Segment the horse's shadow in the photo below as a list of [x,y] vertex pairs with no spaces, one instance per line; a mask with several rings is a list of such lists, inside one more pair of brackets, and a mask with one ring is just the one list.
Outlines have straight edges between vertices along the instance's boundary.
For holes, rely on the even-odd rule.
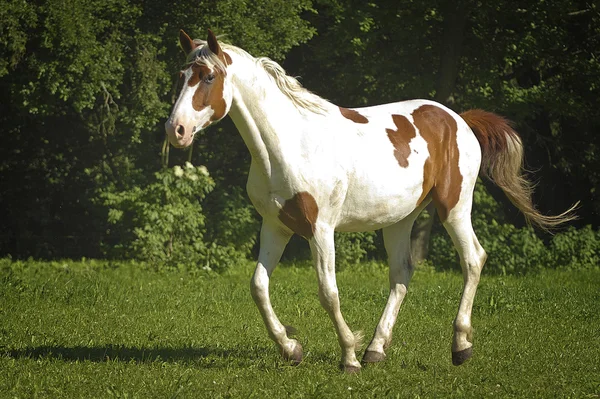
[[229,360],[234,358],[244,361],[251,361],[259,356],[260,351],[239,348],[227,349],[211,347],[192,347],[166,348],[142,348],[117,345],[97,346],[56,346],[42,346],[0,351],[0,356],[4,351],[4,355],[14,359],[28,358],[33,359],[51,359],[76,362],[77,361],[106,362],[115,361],[145,363],[151,362],[194,363],[204,367],[225,367]]

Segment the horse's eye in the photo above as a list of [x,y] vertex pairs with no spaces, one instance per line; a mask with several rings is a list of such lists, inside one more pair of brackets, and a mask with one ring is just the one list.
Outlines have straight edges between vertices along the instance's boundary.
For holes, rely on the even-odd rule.
[[204,80],[207,84],[213,83],[214,79],[215,79],[215,75],[211,73],[212,74],[207,75]]

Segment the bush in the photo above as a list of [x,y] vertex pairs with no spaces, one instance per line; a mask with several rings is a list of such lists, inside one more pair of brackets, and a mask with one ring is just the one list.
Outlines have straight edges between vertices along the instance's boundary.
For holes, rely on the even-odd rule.
[[341,271],[350,265],[357,264],[366,259],[368,253],[374,251],[376,248],[375,243],[376,232],[361,232],[343,233],[335,232],[335,239],[336,263],[336,270]]
[[218,186],[206,199],[203,203],[206,210],[206,234],[205,239],[210,242],[218,243],[229,246],[233,249],[238,251],[245,256],[250,256],[259,235],[260,229],[260,222],[258,214],[245,195],[244,188],[237,186],[226,186],[223,184]]
[[213,241],[205,242],[206,234],[205,218],[201,204],[202,199],[214,188],[214,183],[204,166],[195,167],[188,161],[183,168],[178,166],[155,173],[155,180],[145,187],[137,187],[119,192],[102,194],[104,204],[109,207],[108,222],[120,226],[120,230],[125,230],[124,240],[114,249],[121,257],[138,259],[149,263],[155,267],[199,268],[220,271],[230,266],[239,255],[233,246],[228,245],[222,246]]
[[[549,244],[545,244],[543,240],[539,238],[531,227],[518,228],[511,224],[504,222],[500,206],[485,189],[482,184],[478,184],[475,190],[474,199],[473,224],[475,232],[481,244],[488,254],[488,258],[484,267],[486,273],[497,274],[522,274],[539,271],[546,268],[590,269],[599,267],[600,261],[600,231],[594,232],[590,225],[578,230],[571,226],[566,232],[557,234],[552,238]],[[432,239],[429,261],[437,269],[456,269],[458,265],[458,257],[450,239],[445,232],[439,231]]]
[[[542,269],[548,265],[551,258],[548,250],[542,241],[530,227],[518,228],[504,221],[504,215],[501,207],[486,190],[481,181],[475,187],[472,219],[474,230],[481,244],[489,255],[484,268],[487,273],[498,274],[522,274]],[[446,232],[441,229],[432,238],[429,260],[436,269],[460,269],[458,255],[450,239]]]
[[589,225],[577,230],[572,227],[565,232],[555,235],[550,244],[550,248],[553,262],[555,267],[571,269],[590,269],[600,267],[600,231],[593,231],[592,227]]
[[496,274],[522,274],[539,271],[544,268],[550,266],[550,262],[551,258],[548,249],[541,240],[530,227],[518,228],[510,224],[502,224],[492,221],[488,229],[480,235],[480,243],[489,255],[485,267],[490,272]]

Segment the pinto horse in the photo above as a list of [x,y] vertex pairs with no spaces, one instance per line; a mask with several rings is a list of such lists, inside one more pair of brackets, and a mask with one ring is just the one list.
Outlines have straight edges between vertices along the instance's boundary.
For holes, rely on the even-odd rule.
[[190,146],[196,133],[230,115],[252,156],[247,185],[249,198],[262,217],[258,262],[251,283],[251,292],[269,333],[285,359],[297,365],[303,358],[302,348],[276,316],[269,298],[269,280],[293,232],[308,240],[318,279],[319,299],[334,324],[342,351],[341,368],[348,372],[357,372],[362,367],[355,354],[359,339],[348,327],[341,312],[335,273],[334,231],[351,232],[382,229],[385,246],[389,259],[389,298],[371,341],[362,358],[363,363],[382,361],[391,342],[392,330],[414,270],[409,253],[411,228],[419,213],[432,201],[459,254],[464,280],[464,290],[453,326],[452,361],[455,365],[463,364],[472,354],[471,311],[482,268],[487,256],[473,230],[470,217],[474,186],[480,173],[495,182],[530,222],[547,229],[573,219],[572,209],[557,216],[545,216],[537,211],[531,200],[532,185],[523,176],[523,147],[520,139],[507,120],[495,114],[479,110],[470,110],[459,115],[441,104],[425,100],[414,100],[356,109],[339,107],[306,90],[276,63],[268,58],[255,58],[240,48],[220,43],[209,29],[207,41],[193,40],[184,32],[180,32],[180,44],[188,57],[180,76],[181,91],[165,126],[170,144],[179,148]]

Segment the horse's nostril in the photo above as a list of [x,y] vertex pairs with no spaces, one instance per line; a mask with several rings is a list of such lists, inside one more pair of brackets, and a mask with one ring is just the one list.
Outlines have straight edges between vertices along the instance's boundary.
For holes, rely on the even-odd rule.
[[185,132],[185,129],[183,125],[178,125],[176,128],[176,132],[177,136],[183,136]]

